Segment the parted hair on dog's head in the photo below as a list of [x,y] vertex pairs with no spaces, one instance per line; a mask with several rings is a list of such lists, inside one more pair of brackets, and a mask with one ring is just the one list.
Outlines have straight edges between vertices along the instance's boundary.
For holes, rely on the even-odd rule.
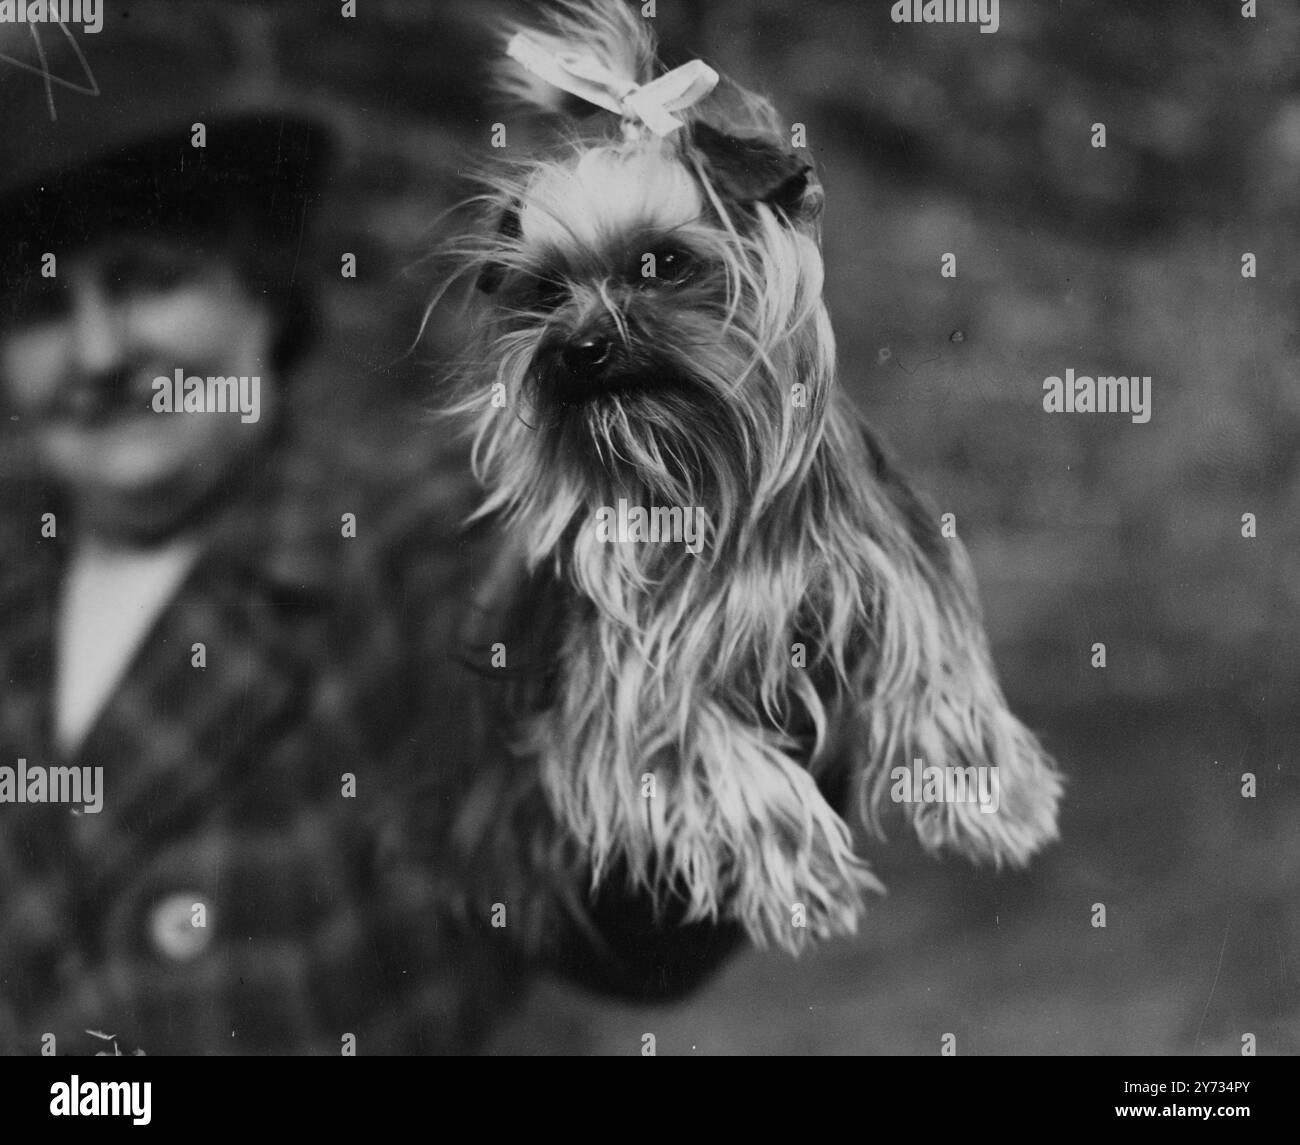
[[[469,424],[476,470],[487,490],[481,513],[501,520],[535,591],[550,596],[547,664],[519,708],[517,750],[535,765],[554,811],[598,878],[616,866],[691,917],[741,921],[754,938],[796,949],[804,936],[851,932],[874,879],[855,852],[847,815],[855,792],[866,824],[877,828],[895,801],[926,847],[1017,865],[1055,836],[1060,776],[1036,739],[1009,711],[991,663],[967,555],[890,464],[837,383],[835,340],[823,298],[819,181],[767,100],[734,87],[698,61],[659,76],[648,22],[617,0],[561,3],[547,27],[513,34],[508,94],[555,119],[555,143],[528,157],[503,159],[489,172],[482,228],[453,247],[458,270],[476,280],[480,300],[455,412]],[[890,773],[919,757],[928,767],[997,769],[1001,801],[994,811],[967,801],[890,800]],[[564,115],[574,97],[596,111],[581,120]]]

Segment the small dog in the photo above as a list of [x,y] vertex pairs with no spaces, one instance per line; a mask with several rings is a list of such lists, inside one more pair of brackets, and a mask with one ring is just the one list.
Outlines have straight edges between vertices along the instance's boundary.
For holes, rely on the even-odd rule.
[[575,96],[597,116],[571,121],[557,148],[492,171],[482,231],[455,247],[458,270],[475,273],[485,305],[455,412],[470,418],[475,472],[489,491],[480,512],[502,521],[524,579],[499,570],[488,581],[525,611],[540,658],[521,693],[516,750],[534,763],[552,809],[598,880],[616,869],[687,919],[738,920],[753,939],[798,950],[803,938],[852,932],[874,878],[855,852],[845,813],[856,798],[866,823],[879,831],[895,765],[997,768],[1001,802],[992,814],[967,801],[900,803],[925,847],[1018,866],[1054,837],[1061,778],[1037,740],[1008,710],[990,661],[967,555],[890,464],[837,385],[835,342],[825,306],[818,220],[823,195],[809,164],[790,147],[768,102],[726,83],[699,61],[659,77],[648,24],[617,0],[561,3],[543,31],[516,31],[507,52],[522,65],[510,86],[531,108],[562,113]]

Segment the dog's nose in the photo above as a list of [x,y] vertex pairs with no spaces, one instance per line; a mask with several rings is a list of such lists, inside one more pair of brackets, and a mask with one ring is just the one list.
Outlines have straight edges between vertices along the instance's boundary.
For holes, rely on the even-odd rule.
[[567,341],[562,352],[562,359],[565,367],[576,375],[588,376],[606,365],[610,359],[612,348],[612,340],[599,333],[589,332]]
[[537,378],[553,398],[564,404],[578,403],[608,395],[617,389],[627,364],[622,341],[612,322],[602,316],[575,328],[549,338],[544,342],[537,360]]

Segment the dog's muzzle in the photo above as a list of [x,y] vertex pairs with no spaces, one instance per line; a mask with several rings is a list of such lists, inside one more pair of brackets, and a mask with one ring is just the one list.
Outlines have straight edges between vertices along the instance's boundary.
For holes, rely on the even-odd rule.
[[545,396],[564,404],[596,400],[635,388],[636,380],[630,373],[627,356],[617,331],[606,315],[566,335],[548,339],[538,351],[535,373],[539,384]]

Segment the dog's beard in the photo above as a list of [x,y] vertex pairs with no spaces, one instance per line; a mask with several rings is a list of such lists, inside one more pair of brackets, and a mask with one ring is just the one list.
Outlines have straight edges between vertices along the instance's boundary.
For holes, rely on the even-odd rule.
[[[735,518],[759,480],[760,462],[781,432],[777,426],[783,414],[771,380],[753,367],[750,353],[720,337],[720,325],[686,311],[672,321],[624,322],[628,340],[618,372],[601,383],[598,391],[575,399],[548,395],[546,383],[532,375],[526,384],[531,412],[525,415],[535,432],[526,433],[540,454],[542,476],[581,499],[578,515],[627,497],[632,503],[706,508],[719,526]],[[537,490],[550,501],[552,490]],[[569,504],[562,495],[551,504]]]
[[[531,568],[547,567],[578,601],[553,649],[558,683],[550,706],[525,720],[518,747],[540,763],[542,780],[563,823],[584,848],[596,880],[618,863],[662,901],[680,900],[687,919],[723,916],[741,921],[754,939],[797,949],[805,937],[851,932],[873,877],[854,853],[849,828],[821,791],[859,785],[865,819],[877,827],[888,798],[890,767],[920,754],[927,764],[999,766],[1003,806],[990,815],[969,804],[908,804],[904,809],[925,846],[954,848],[973,858],[1020,863],[1054,835],[1059,779],[1034,738],[1006,709],[986,647],[970,571],[959,543],[936,538],[936,522],[883,462],[834,389],[834,342],[820,296],[821,261],[765,221],[766,261],[732,278],[750,291],[682,305],[629,306],[619,317],[628,368],[606,391],[556,397],[538,368],[542,341],[557,318],[503,313],[491,333],[489,383],[501,383],[513,400],[505,409],[478,400],[475,459],[490,492],[483,508],[509,522]],[[594,528],[596,512],[620,503],[701,509],[708,524],[700,553],[670,542],[605,543]]]

